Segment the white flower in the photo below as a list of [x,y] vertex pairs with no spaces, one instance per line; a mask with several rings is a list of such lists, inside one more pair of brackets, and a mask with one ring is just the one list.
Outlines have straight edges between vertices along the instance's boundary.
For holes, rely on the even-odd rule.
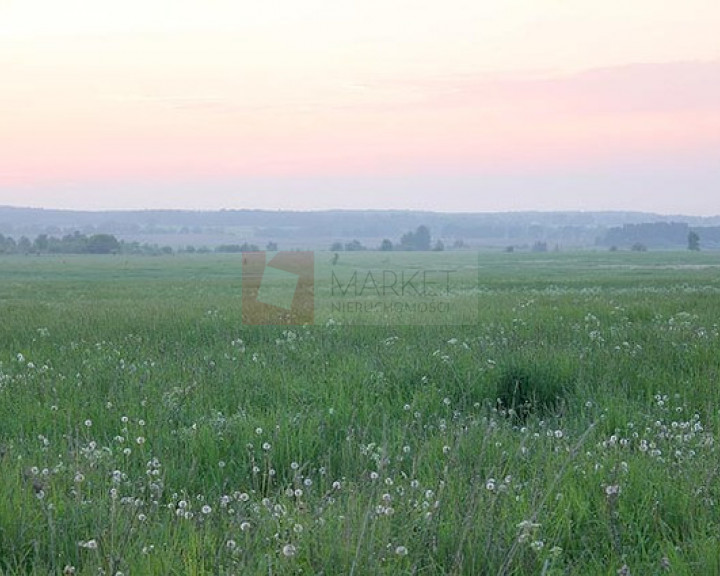
[[246,532],[250,530],[251,528],[251,524],[248,522],[242,522],[240,526],[241,531]]
[[619,494],[620,490],[620,486],[618,485],[609,485],[605,487],[606,496],[610,496],[618,494]]
[[212,512],[212,508],[208,505],[204,505],[202,508],[202,513],[206,515],[210,514]]
[[288,544],[284,546],[282,551],[284,556],[290,558],[295,556],[297,552],[297,550],[295,546],[291,544]]
[[408,555],[408,549],[404,546],[398,546],[395,550],[396,555],[403,557]]

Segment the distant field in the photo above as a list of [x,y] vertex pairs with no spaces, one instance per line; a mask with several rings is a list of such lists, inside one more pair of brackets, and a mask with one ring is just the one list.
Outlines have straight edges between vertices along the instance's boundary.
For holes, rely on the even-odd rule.
[[[0,574],[419,574],[614,575],[626,567],[630,574],[719,574],[718,533],[720,522],[720,261],[716,254],[681,252],[615,253],[342,253],[334,263],[332,253],[315,253],[315,325],[300,327],[242,325],[242,255],[205,255],[158,257],[0,257]],[[453,270],[450,324],[427,325],[422,313],[404,319],[373,312],[341,314],[331,307],[333,273],[347,289],[353,275],[386,270]],[[374,298],[366,290],[357,301]]]

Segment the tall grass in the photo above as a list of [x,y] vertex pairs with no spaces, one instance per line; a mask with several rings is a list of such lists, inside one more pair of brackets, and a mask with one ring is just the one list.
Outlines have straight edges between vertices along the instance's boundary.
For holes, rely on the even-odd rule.
[[703,254],[505,255],[481,256],[481,287],[467,302],[479,311],[479,323],[469,326],[365,326],[336,324],[298,328],[241,326],[238,273],[233,258],[2,258],[0,265],[0,574],[615,574],[624,568],[634,574],[720,574],[717,545],[720,458],[716,455],[720,417],[720,281],[713,257]]

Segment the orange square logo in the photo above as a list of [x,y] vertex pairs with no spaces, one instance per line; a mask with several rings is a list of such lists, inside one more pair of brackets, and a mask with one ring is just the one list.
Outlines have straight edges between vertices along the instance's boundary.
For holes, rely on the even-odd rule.
[[242,323],[249,325],[295,325],[314,324],[314,286],[315,276],[314,253],[306,251],[282,251],[273,254],[268,261],[268,252],[249,252],[243,254],[242,273]]

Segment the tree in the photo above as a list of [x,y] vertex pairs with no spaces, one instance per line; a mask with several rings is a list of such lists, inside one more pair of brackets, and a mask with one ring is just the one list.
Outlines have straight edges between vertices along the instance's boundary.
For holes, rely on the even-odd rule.
[[344,248],[342,242],[338,241],[334,242],[333,242],[330,248],[330,251],[335,252],[342,251]]
[[383,251],[391,251],[393,250],[393,246],[392,242],[388,239],[384,239],[381,244],[380,246],[380,250]]
[[415,242],[416,250],[426,251],[430,250],[431,244],[431,236],[429,228],[426,226],[422,225],[417,228],[415,235]]
[[270,252],[274,252],[278,251],[278,247],[277,243],[273,241],[269,241],[266,246],[266,250]]
[[631,246],[631,250],[635,252],[646,252],[647,250],[647,246],[642,243],[638,242],[636,242]]
[[690,231],[688,235],[688,250],[695,251],[700,251],[700,238],[696,231]]
[[444,251],[445,247],[443,242],[442,241],[438,239],[433,247],[433,251]]
[[431,248],[431,236],[429,228],[426,226],[422,225],[417,228],[415,232],[408,232],[401,237],[400,246],[402,250],[423,251],[429,251]]
[[345,244],[345,250],[348,251],[362,251],[366,249],[357,239],[354,239],[354,240],[350,242]]
[[87,252],[94,254],[106,254],[117,253],[121,247],[115,236],[107,234],[97,234],[88,238],[87,243]]
[[49,240],[47,234],[41,234],[35,239],[34,244],[34,248],[36,252],[40,253],[47,252],[49,247]]
[[22,236],[19,240],[17,244],[17,248],[19,252],[25,254],[29,253],[32,249],[32,244],[30,240],[26,236]]

